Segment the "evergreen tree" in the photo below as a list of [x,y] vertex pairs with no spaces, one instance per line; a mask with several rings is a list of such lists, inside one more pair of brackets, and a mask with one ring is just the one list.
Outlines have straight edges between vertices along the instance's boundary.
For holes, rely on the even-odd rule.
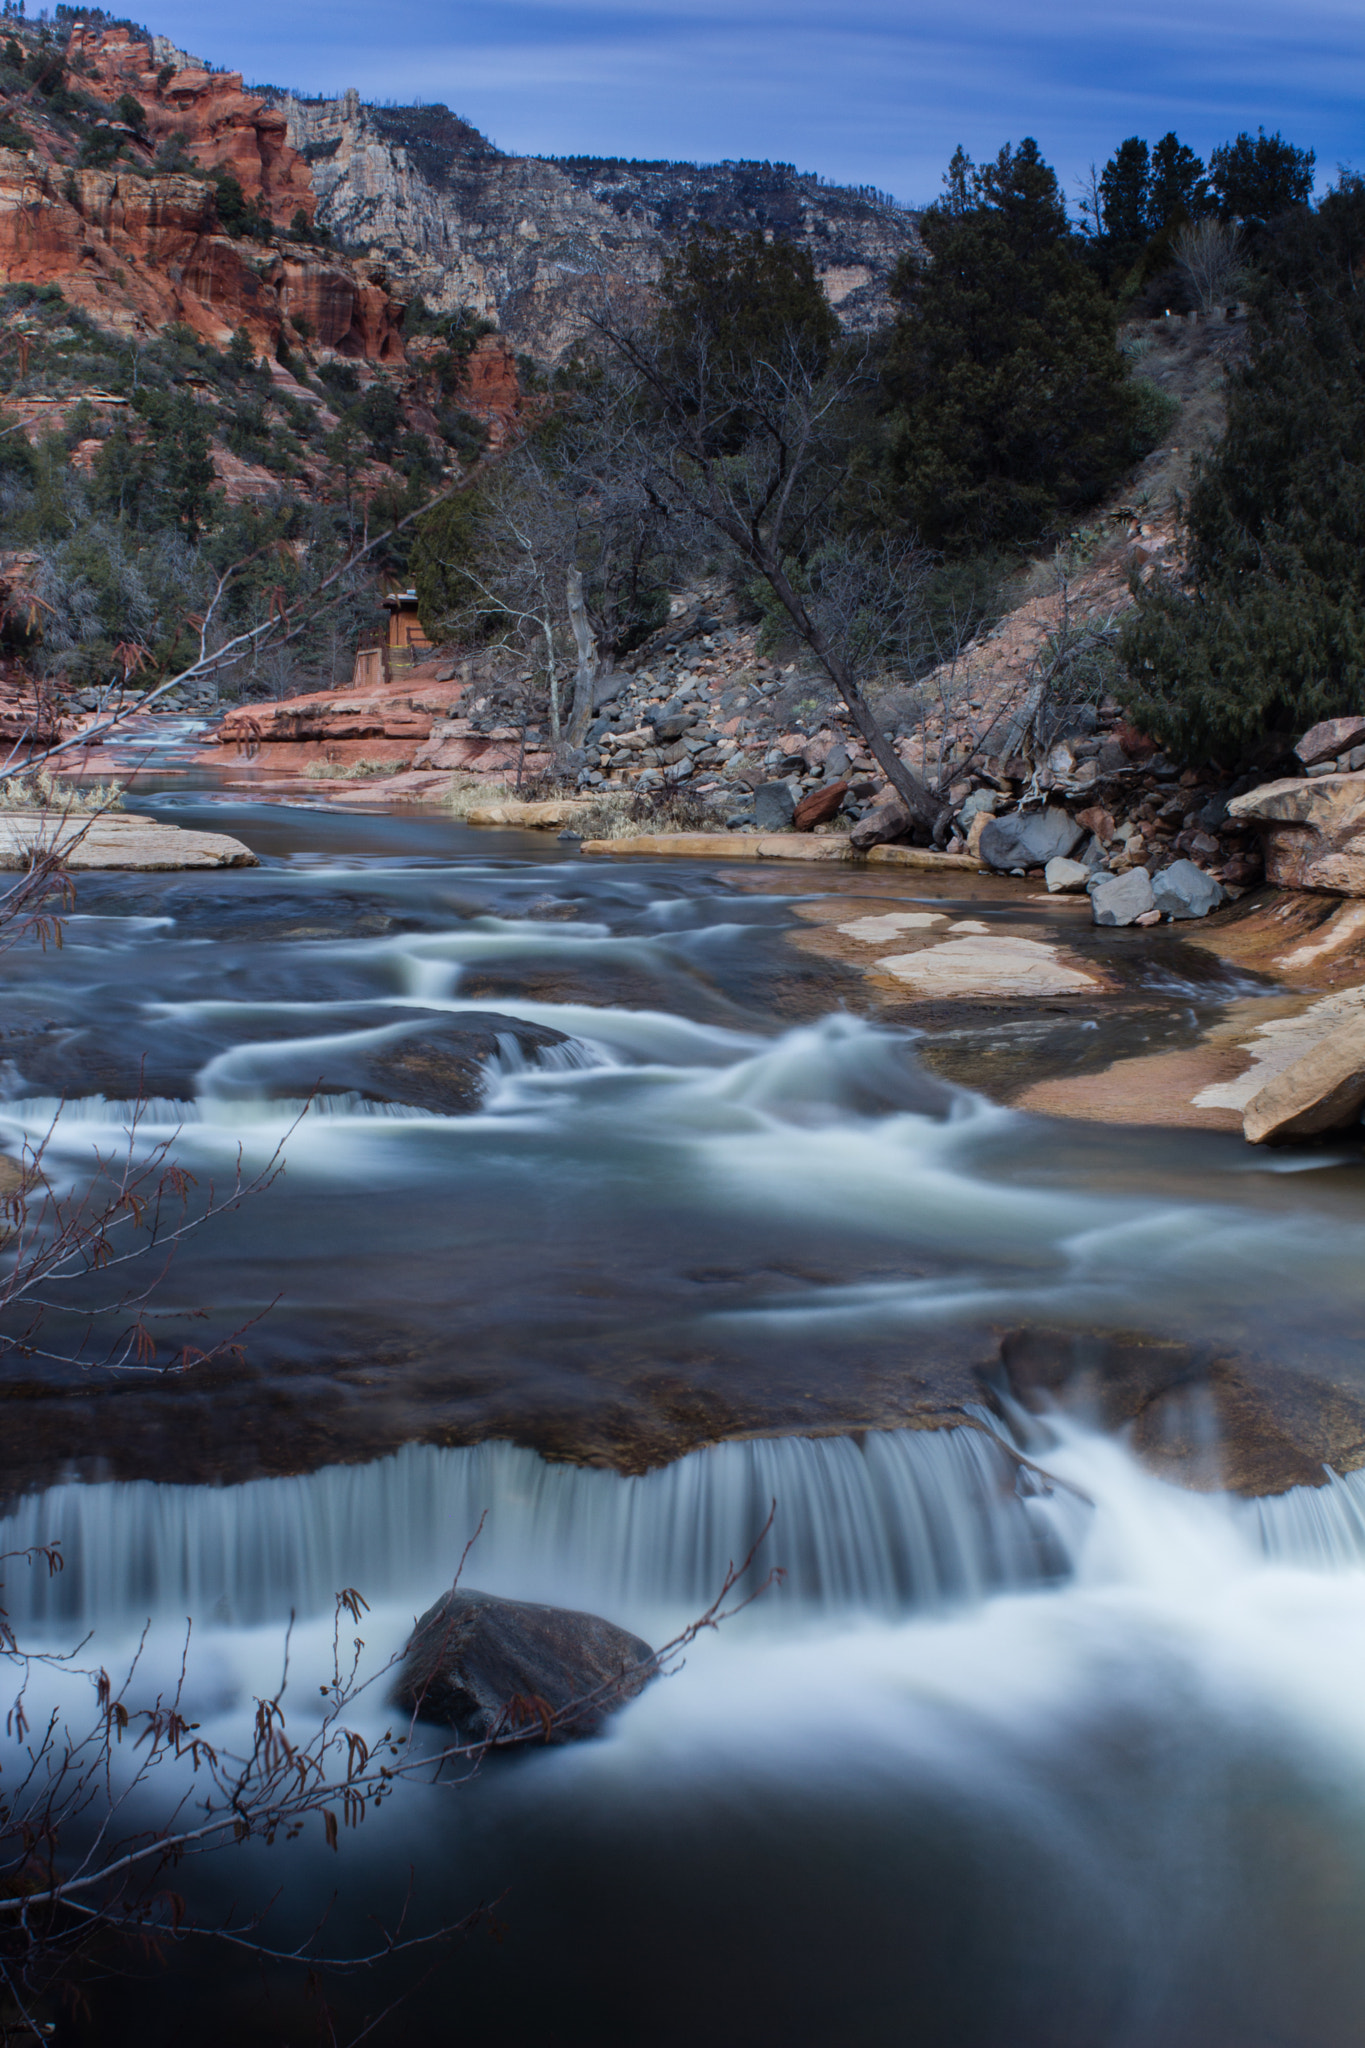
[[1150,151],[1144,139],[1132,137],[1123,142],[1102,173],[1100,183],[1101,216],[1105,235],[1124,246],[1141,247],[1150,233]]
[[1222,219],[1269,222],[1293,207],[1306,204],[1311,195],[1316,153],[1296,149],[1277,132],[1271,137],[1261,128],[1255,141],[1244,131],[1231,143],[1211,152],[1210,177]]
[[1318,213],[1294,216],[1263,254],[1249,358],[1230,375],[1226,432],[1198,473],[1188,507],[1189,574],[1184,588],[1156,582],[1137,592],[1137,611],[1123,638],[1130,709],[1145,727],[1183,758],[1216,757],[1229,765],[1278,736],[1286,743],[1319,719],[1365,710],[1365,301],[1355,283],[1365,266],[1365,184],[1356,178],[1329,194]]
[[1180,143],[1175,132],[1169,132],[1154,145],[1151,156],[1151,172],[1148,193],[1148,218],[1150,230],[1155,233],[1171,230],[1185,222],[1195,220],[1209,210],[1210,198],[1205,166],[1192,150]]
[[187,393],[170,403],[166,410],[166,435],[160,454],[166,497],[176,523],[182,526],[191,544],[198,540],[202,527],[208,523],[212,490],[216,480],[205,410]]
[[1116,344],[1114,310],[1072,241],[1058,182],[1030,139],[972,174],[972,203],[960,211],[937,205],[921,221],[929,262],[902,261],[892,287],[905,305],[884,361],[883,389],[891,411],[890,479],[903,517],[930,545],[966,550],[1033,541],[1096,500],[1134,454],[1139,402]]

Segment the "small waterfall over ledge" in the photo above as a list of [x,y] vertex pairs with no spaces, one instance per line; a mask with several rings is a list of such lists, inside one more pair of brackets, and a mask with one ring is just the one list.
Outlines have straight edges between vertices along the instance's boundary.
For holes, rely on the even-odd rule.
[[464,1583],[512,1595],[603,1607],[613,1613],[661,1605],[704,1606],[715,1594],[730,1562],[744,1559],[776,1500],[777,1514],[758,1569],[781,1564],[788,1575],[776,1598],[824,1610],[904,1611],[1053,1577],[1062,1561],[1048,1527],[1017,1482],[1017,1467],[990,1436],[976,1429],[874,1431],[857,1438],[782,1438],[721,1443],[641,1477],[547,1462],[533,1452],[499,1441],[456,1450],[414,1445],[376,1463],[219,1488],[134,1482],[62,1485],[26,1499],[0,1525],[0,1550],[59,1542],[66,1566],[57,1576],[10,1565],[4,1597],[15,1621],[100,1626],[158,1616],[244,1624],[329,1612],[338,1589],[354,1585],[373,1601],[410,1597],[419,1606],[450,1582],[465,1545],[485,1518],[465,1569]]
[[[905,1614],[1056,1580],[1069,1574],[1091,1518],[1082,1490],[1063,1480],[1055,1493],[983,1427],[722,1442],[641,1477],[554,1463],[505,1441],[454,1449],[412,1445],[376,1463],[223,1487],[124,1482],[61,1485],[22,1500],[0,1523],[0,1552],[59,1543],[66,1568],[55,1576],[11,1561],[2,1598],[14,1622],[30,1627],[139,1626],[146,1618],[242,1626],[330,1614],[336,1591],[354,1585],[372,1602],[426,1604],[449,1582],[475,1530],[463,1583],[512,1596],[597,1608],[614,1616],[706,1606],[732,1563],[747,1556],[775,1500],[778,1511],[755,1572],[781,1565],[787,1577],[763,1605],[825,1613]],[[1248,1555],[1319,1571],[1365,1564],[1365,1472],[1263,1500],[1207,1500]]]

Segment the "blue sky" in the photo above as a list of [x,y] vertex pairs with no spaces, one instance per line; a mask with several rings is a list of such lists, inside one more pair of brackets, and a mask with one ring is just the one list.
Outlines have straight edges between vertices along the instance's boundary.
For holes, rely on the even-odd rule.
[[1365,0],[1152,0],[1115,6],[1112,0],[961,0],[949,7],[920,0],[462,0],[236,0],[232,7],[166,0],[146,22],[193,52],[256,79],[329,94],[354,84],[365,99],[443,100],[509,152],[787,160],[842,182],[874,184],[911,203],[935,196],[946,160],[959,140],[977,158],[1032,132],[1072,193],[1090,161],[1102,162],[1127,134],[1155,138],[1172,127],[1201,153],[1240,130],[1263,125],[1317,151],[1320,184],[1343,162],[1365,171]]

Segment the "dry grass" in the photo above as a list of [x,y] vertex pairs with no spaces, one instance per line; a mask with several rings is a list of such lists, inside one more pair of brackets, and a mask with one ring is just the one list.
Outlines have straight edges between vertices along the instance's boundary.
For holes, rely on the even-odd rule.
[[349,762],[312,762],[305,768],[306,779],[334,781],[353,781],[391,775],[401,772],[398,763],[371,757],[363,757]]
[[465,818],[475,808],[485,804],[506,801],[516,797],[517,792],[504,783],[496,783],[456,771],[451,777],[451,785],[446,798],[447,807],[456,818]]
[[93,815],[123,808],[124,789],[116,784],[81,785],[60,780],[44,765],[32,772],[0,781],[0,811],[49,811],[65,815]]
[[723,816],[683,791],[638,792],[597,791],[580,812],[574,813],[568,828],[586,839],[612,840],[661,833],[723,830]]

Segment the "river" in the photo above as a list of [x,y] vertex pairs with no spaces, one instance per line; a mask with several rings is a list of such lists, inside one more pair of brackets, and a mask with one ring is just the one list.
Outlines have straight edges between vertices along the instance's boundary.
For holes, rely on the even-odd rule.
[[[1251,1413],[1250,1472],[1282,1438],[1313,1477],[1314,1414],[1363,1399],[1361,1148],[1264,1155],[1223,1134],[1075,1126],[1016,1114],[971,1088],[972,1041],[946,1062],[905,1022],[867,1008],[854,975],[790,944],[798,898],[850,887],[816,873],[761,888],[740,868],[584,859],[571,844],[469,830],[432,811],[389,816],[260,801],[179,781],[137,801],[248,841],[259,870],[83,879],[62,949],[8,955],[0,1141],[10,1152],[50,1131],[46,1169],[75,1187],[120,1146],[139,1093],[138,1147],[167,1142],[204,1197],[285,1150],[285,1174],[185,1244],[155,1296],[162,1347],[240,1333],[243,1356],[173,1378],[28,1362],[8,1377],[5,1544],[61,1540],[66,1571],[12,1580],[6,1603],[36,1641],[93,1635],[100,1662],[129,1658],[148,1620],[147,1673],[173,1670],[191,1617],[190,1697],[206,1732],[225,1742],[274,1678],[290,1613],[299,1716],[329,1659],[334,1592],[366,1594],[365,1657],[383,1663],[449,1577],[482,1516],[465,1583],[593,1609],[657,1642],[699,1610],[778,1502],[764,1556],[788,1577],[619,1714],[599,1741],[498,1766],[466,1788],[413,1787],[341,1846],[246,1847],[196,1878],[199,1910],[276,1892],[272,1935],[297,1940],[334,1890],[333,1947],[414,1892],[426,1924],[496,1899],[496,1921],[413,1982],[393,2037],[563,2042],[873,2043],[1149,2048],[1355,2043],[1365,1982],[1365,1479],[1225,1494],[1220,1423]],[[196,1949],[97,1989],[65,2039],[205,2040],[302,2040],[313,2020],[292,1978]],[[1225,971],[1165,938],[1096,937],[1177,1037],[1236,992]],[[478,1107],[457,1115],[395,1099],[394,1054],[490,1018]],[[396,1967],[332,1989],[340,2035],[399,1987]],[[1106,1041],[1133,1021],[1071,1005],[1054,1029]],[[975,896],[924,886],[935,905],[1009,921],[1009,901]],[[80,1294],[47,1328],[78,1347],[92,1297]],[[1020,1358],[1057,1398],[1020,1402]]]

